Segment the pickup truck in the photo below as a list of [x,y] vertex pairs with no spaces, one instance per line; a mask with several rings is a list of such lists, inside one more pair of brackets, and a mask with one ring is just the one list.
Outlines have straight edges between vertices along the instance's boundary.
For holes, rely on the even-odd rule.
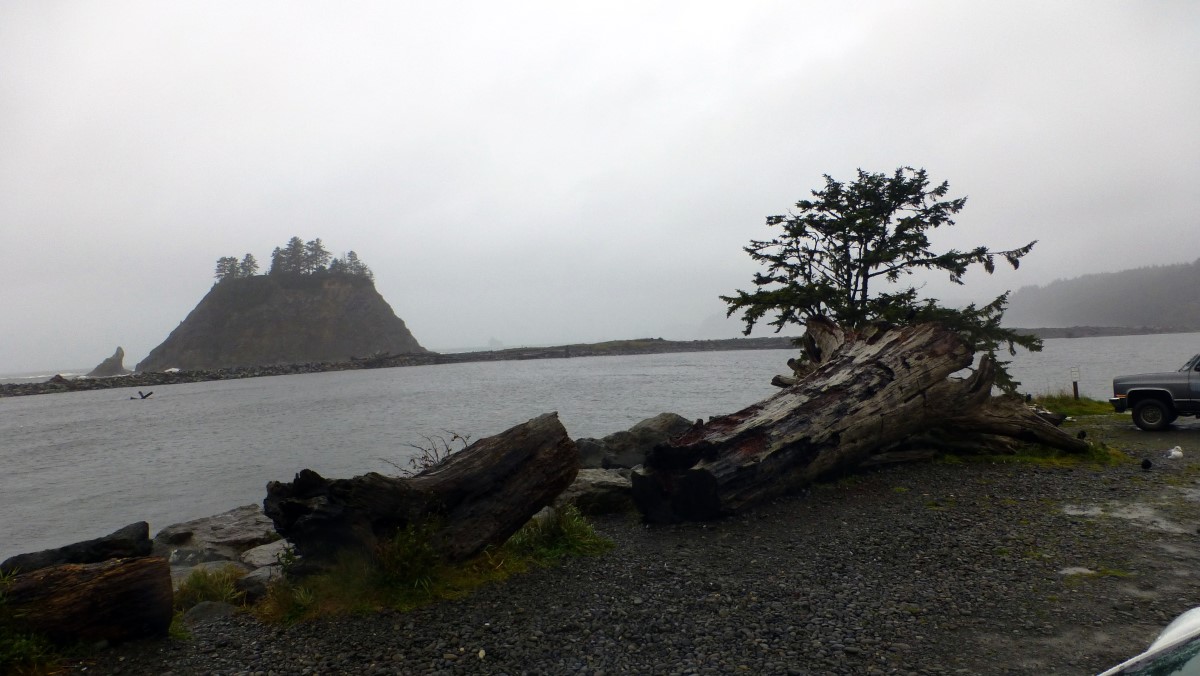
[[1108,400],[1118,413],[1131,410],[1134,423],[1143,430],[1155,431],[1164,429],[1179,417],[1200,415],[1200,354],[1196,354],[1177,371],[1172,372],[1119,376],[1113,380],[1114,396]]

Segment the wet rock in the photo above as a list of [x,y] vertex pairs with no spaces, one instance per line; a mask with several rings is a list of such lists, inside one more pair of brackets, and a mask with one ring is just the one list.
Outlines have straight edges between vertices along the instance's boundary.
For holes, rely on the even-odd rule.
[[581,469],[572,485],[567,488],[555,502],[556,508],[573,503],[584,515],[595,515],[630,511],[634,510],[630,477],[617,470],[595,469]]
[[167,558],[173,566],[189,566],[209,561],[239,561],[242,554],[248,550],[280,539],[271,521],[264,515],[259,504],[250,504],[216,515],[169,526],[161,530],[154,538],[153,549],[155,554]]
[[602,439],[583,438],[576,441],[581,453],[581,467],[586,468],[630,468],[643,464],[647,453],[657,445],[691,428],[692,422],[674,413],[662,413],[638,423],[626,431],[620,431],[606,436]]
[[185,624],[190,627],[195,627],[229,617],[237,611],[236,607],[228,603],[205,601],[199,603],[184,613],[182,619]]
[[279,558],[290,545],[286,540],[281,539],[270,543],[264,544],[246,551],[242,554],[240,560],[245,564],[253,568],[275,565],[279,563]]
[[247,603],[253,603],[262,598],[266,595],[270,585],[273,581],[282,577],[282,566],[276,564],[260,567],[234,582],[237,590],[243,592]]
[[0,563],[0,572],[8,573],[13,571],[28,572],[62,564],[78,564],[97,563],[110,559],[149,556],[152,548],[149,536],[149,524],[143,521],[131,524],[103,537],[71,544],[60,548],[44,550],[37,552],[16,555]]

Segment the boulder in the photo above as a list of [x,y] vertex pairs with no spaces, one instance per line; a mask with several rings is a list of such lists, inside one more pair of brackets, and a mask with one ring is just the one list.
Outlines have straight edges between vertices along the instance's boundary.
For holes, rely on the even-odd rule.
[[556,499],[554,506],[558,508],[573,503],[582,514],[590,516],[636,510],[633,501],[631,479],[627,471],[599,469],[580,469],[574,482]]
[[586,469],[593,468],[599,469],[603,466],[604,459],[607,452],[607,448],[603,440],[591,438],[581,438],[576,440],[576,444],[580,454],[581,467]]
[[253,603],[266,596],[271,583],[283,576],[282,565],[268,565],[256,569],[235,582],[236,589],[242,592],[247,603]]
[[192,628],[232,616],[238,609],[231,604],[222,602],[202,601],[183,613],[182,620],[185,625]]
[[0,573],[26,573],[61,564],[80,564],[97,563],[110,559],[149,556],[152,550],[148,523],[143,521],[131,524],[103,537],[71,544],[64,547],[17,555],[9,558],[0,564]]
[[264,515],[260,504],[250,504],[216,515],[168,526],[157,533],[153,542],[154,554],[168,559],[172,566],[190,566],[209,561],[238,561],[245,551],[279,539],[271,520]]
[[281,539],[270,543],[259,546],[243,552],[240,558],[241,562],[255,569],[278,564],[280,557],[287,548],[291,546],[286,540]]
[[683,433],[692,428],[693,422],[673,413],[663,413],[638,423],[626,431],[620,431],[606,436],[601,440],[585,438],[575,441],[581,453],[581,467],[586,468],[632,468],[644,463],[646,456],[655,446]]
[[122,347],[118,346],[112,356],[105,359],[91,371],[86,376],[90,378],[97,378],[110,377],[130,374],[132,372],[123,366],[123,359],[125,354]]

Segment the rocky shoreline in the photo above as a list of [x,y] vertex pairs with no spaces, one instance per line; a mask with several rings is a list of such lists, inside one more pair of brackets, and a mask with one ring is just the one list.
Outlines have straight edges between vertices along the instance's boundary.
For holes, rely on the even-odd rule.
[[[410,613],[385,612],[285,627],[267,626],[242,613],[218,618],[192,628],[192,639],[128,643],[73,661],[68,671],[91,674],[346,674],[807,673],[1054,674],[1095,673],[1143,650],[1169,620],[1199,602],[1200,463],[1187,450],[1184,460],[1162,460],[1159,450],[1176,445],[1200,449],[1200,422],[1157,433],[1138,433],[1124,416],[1100,416],[1077,423],[1093,437],[1125,450],[1131,461],[1109,467],[950,463],[914,464],[856,474],[723,521],[649,528],[632,515],[599,516],[596,527],[617,545],[604,556],[570,560],[558,568],[538,570],[455,601],[437,603]],[[1153,456],[1150,472],[1135,461]]]
[[673,341],[658,339],[631,340],[537,348],[516,348],[501,350],[458,353],[430,353],[395,355],[376,355],[343,362],[318,362],[230,368],[225,369],[135,373],[129,375],[98,378],[65,378],[59,375],[40,383],[0,383],[0,398],[7,397],[119,388],[142,388],[185,383],[336,371],[494,361],[543,359],[713,351],[774,349],[790,349],[793,345],[793,337],[770,337],[717,340]]

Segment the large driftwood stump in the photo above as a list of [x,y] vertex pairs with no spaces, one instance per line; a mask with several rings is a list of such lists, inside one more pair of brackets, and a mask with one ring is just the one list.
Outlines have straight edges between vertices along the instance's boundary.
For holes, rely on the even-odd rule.
[[988,435],[1033,440],[1072,450],[1084,450],[1088,445],[1058,430],[1035,415],[991,398],[995,368],[986,358],[969,378],[949,377],[973,364],[973,351],[954,333],[932,323],[899,328],[879,326],[860,332],[845,331],[825,320],[810,320],[803,346],[815,368],[770,398],[733,414],[717,417],[654,449],[641,471],[633,474],[634,499],[647,521],[708,520],[733,513],[809,483],[822,476],[856,467],[875,454],[891,451],[917,436],[937,430],[956,433],[977,442]]
[[5,595],[5,603],[23,627],[63,643],[101,641],[121,641],[166,635],[171,622],[173,597],[169,564],[159,556],[110,560],[98,563],[57,565],[15,576]]
[[302,470],[291,483],[270,482],[263,510],[273,521],[277,531],[295,545],[297,551],[306,561],[318,563],[330,560],[343,549],[368,549],[410,524],[434,524],[437,528],[433,545],[446,560],[461,561],[476,555],[489,545],[501,544],[573,482],[579,468],[579,452],[554,412],[533,419],[490,438],[482,439],[453,455],[444,463],[410,478],[395,478],[372,473],[348,479],[326,479],[311,470]]

